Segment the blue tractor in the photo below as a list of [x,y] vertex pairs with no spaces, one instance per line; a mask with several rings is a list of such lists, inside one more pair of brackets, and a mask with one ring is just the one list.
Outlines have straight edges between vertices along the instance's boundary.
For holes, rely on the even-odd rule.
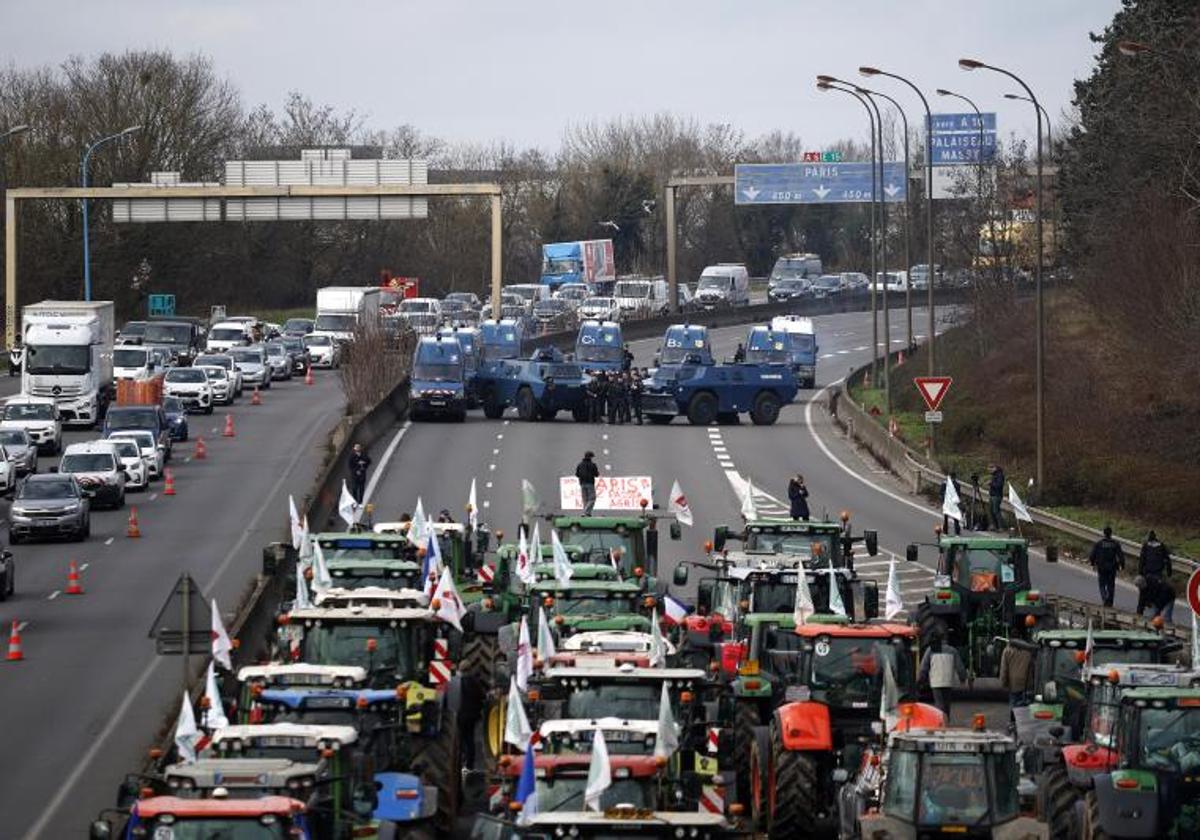
[[433,416],[447,416],[459,422],[465,421],[468,401],[465,376],[464,355],[459,341],[453,337],[438,337],[428,336],[420,339],[414,352],[410,388],[410,415],[415,421]]
[[783,406],[794,401],[798,388],[784,351],[779,351],[775,360],[717,365],[713,359],[706,328],[693,325],[674,325],[668,328],[658,355],[658,366],[649,381],[642,399],[643,414],[654,424],[666,424],[681,414],[693,425],[707,425],[717,422],[736,421],[737,415],[747,412],[755,425],[771,425],[775,423]]
[[478,379],[485,417],[498,419],[507,407],[514,406],[520,420],[529,421],[554,419],[559,411],[569,411],[577,422],[586,421],[585,388],[590,380],[578,363],[566,361],[561,352],[554,348],[540,348],[527,360],[511,360],[481,367]]
[[574,360],[589,374],[620,372],[623,366],[624,347],[621,328],[619,324],[607,321],[586,320],[580,325],[575,346]]

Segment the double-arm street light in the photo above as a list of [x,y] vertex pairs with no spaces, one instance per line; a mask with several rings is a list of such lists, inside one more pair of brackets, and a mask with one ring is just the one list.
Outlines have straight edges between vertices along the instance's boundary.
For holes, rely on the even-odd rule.
[[1019,84],[1034,107],[1037,125],[1036,142],[1036,209],[1035,226],[1036,248],[1035,283],[1036,305],[1035,350],[1036,430],[1036,484],[1040,495],[1044,486],[1044,316],[1043,281],[1044,244],[1043,235],[1043,145],[1042,109],[1032,90],[1020,77],[1008,70],[973,59],[963,58],[958,63],[961,69],[970,71],[984,69],[1002,74]]
[[[86,197],[82,201],[82,223],[84,278],[84,301],[91,301],[90,247],[89,236],[89,204]],[[141,130],[140,124],[126,128],[119,132],[100,138],[87,147],[81,162],[81,187],[88,188],[88,167],[91,156],[96,149],[105,144],[125,137]]]

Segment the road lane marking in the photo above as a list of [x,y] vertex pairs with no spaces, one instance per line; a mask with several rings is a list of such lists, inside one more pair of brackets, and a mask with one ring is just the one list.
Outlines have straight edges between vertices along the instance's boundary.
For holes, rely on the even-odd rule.
[[482,503],[482,507],[486,509],[491,507],[490,506],[490,501],[485,499]]
[[497,433],[496,437],[497,437],[498,440],[502,440],[504,436],[503,433]]
[[363,504],[365,505],[371,498],[381,476],[384,472],[395,450],[412,425],[410,420],[406,420],[387,447],[380,460],[380,464],[372,475],[364,492]]
[[148,498],[149,501],[152,501],[156,499],[158,495],[157,492],[151,494]]
[[80,566],[80,571],[84,571],[88,568],[90,564],[87,562],[83,562]]
[[611,471],[612,469],[611,464],[605,464],[605,470],[607,471]]
[[104,543],[106,546],[111,545],[114,541],[114,537],[109,537]]
[[47,597],[48,600],[53,600],[61,594],[60,590],[55,590],[54,592],[50,593]]
[[495,471],[497,467],[496,463],[492,463],[488,465],[489,470],[491,471]]
[[485,483],[485,489],[492,489],[493,485],[493,481],[489,481]]
[[497,455],[501,452],[499,448],[494,448],[492,453],[493,455]]
[[29,621],[22,621],[17,624],[17,628],[18,632],[23,632],[29,625]]

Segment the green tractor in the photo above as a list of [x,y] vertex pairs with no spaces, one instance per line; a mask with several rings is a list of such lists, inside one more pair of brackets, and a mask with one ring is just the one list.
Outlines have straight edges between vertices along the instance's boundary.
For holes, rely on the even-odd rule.
[[[942,536],[938,542],[939,555],[933,590],[918,607],[915,616],[923,649],[936,634],[962,653],[970,678],[998,676],[1003,646],[1009,638],[1029,639],[1035,630],[1053,627],[1056,621],[1053,612],[1040,592],[1032,588],[1029,571],[1027,541],[1019,538]],[[909,544],[905,559],[915,562],[918,557],[918,546]],[[1053,546],[1048,546],[1047,562],[1056,562],[1057,556]]]
[[878,554],[878,533],[868,529],[858,536],[853,536],[848,514],[844,513],[840,522],[794,520],[790,518],[775,518],[765,517],[748,520],[741,532],[732,532],[728,526],[718,526],[713,530],[712,551],[733,557],[726,547],[730,540],[740,541],[745,557],[736,559],[733,565],[752,565],[763,555],[782,555],[801,560],[811,568],[828,565],[831,560],[835,568],[853,570],[854,545],[861,542],[870,557]]
[[[659,544],[658,514],[644,512],[628,516],[584,516],[552,514],[545,517],[550,525],[557,530],[564,545],[577,546],[581,553],[580,560],[584,562],[611,564],[614,560],[620,565],[622,574],[626,579],[645,576],[653,593],[661,595],[657,584]],[[669,528],[670,539],[677,540],[681,539],[681,530],[678,522],[671,518]]]
[[[286,658],[325,666],[354,666],[364,669],[366,688],[392,691],[403,707],[397,711],[398,721],[390,731],[395,735],[390,768],[423,776],[437,787],[437,824],[442,831],[453,831],[460,801],[461,775],[459,714],[462,694],[460,678],[455,672],[455,657],[461,653],[461,639],[428,608],[335,607],[309,607],[281,615],[277,646]],[[341,697],[329,700],[337,709],[359,700]],[[258,700],[269,697],[264,690]],[[363,706],[370,704],[369,698],[363,698]]]

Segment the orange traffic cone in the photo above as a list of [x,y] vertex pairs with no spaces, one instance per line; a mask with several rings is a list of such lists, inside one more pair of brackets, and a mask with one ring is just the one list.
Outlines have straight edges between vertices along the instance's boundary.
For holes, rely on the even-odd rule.
[[140,538],[141,534],[138,520],[136,507],[132,507],[128,521],[127,534],[127,538]]
[[252,397],[250,404],[256,406],[261,405],[262,401],[259,389],[256,385],[253,392]]
[[202,460],[207,458],[207,449],[202,437],[197,437],[197,438],[194,450],[194,458],[197,460]]
[[80,581],[80,576],[75,561],[69,562],[69,570],[67,578],[67,585],[63,594],[72,595],[83,595],[84,591]]
[[236,434],[234,427],[233,414],[227,414],[224,428],[222,435],[226,437],[234,437]]
[[312,386],[314,383],[314,379],[311,365],[309,365],[306,370],[305,380],[304,381],[306,386]]
[[164,496],[172,496],[176,495],[173,473],[169,469],[164,471],[164,481],[165,483],[163,493]]
[[20,661],[24,659],[18,627],[18,623],[15,619],[11,625],[11,630],[7,655],[6,657],[7,661]]

